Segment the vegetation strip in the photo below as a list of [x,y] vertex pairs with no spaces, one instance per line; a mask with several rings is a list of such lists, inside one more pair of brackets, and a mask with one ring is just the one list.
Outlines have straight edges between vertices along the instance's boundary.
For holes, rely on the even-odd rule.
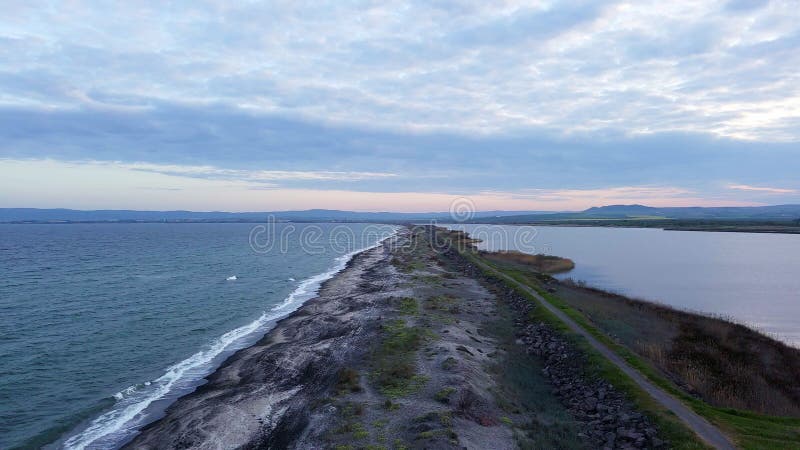
[[584,337],[589,344],[615,365],[658,402],[673,412],[703,440],[718,449],[732,449],[736,448],[726,435],[713,425],[684,405],[681,401],[652,383],[612,350],[599,341],[590,333],[553,305],[533,289],[510,276],[481,261],[471,258],[476,265],[508,281],[523,290],[530,295],[574,332]]
[[622,357],[626,362],[648,378],[652,382],[675,397],[680,399],[697,413],[709,420],[729,434],[740,447],[747,449],[797,449],[800,442],[800,418],[761,414],[746,410],[714,406],[687,393],[662,375],[641,357],[625,346],[616,342],[591,323],[583,313],[569,306],[559,297],[538,288],[538,282],[517,271],[510,271],[506,273],[521,283],[530,285],[553,305],[561,310],[597,339]]

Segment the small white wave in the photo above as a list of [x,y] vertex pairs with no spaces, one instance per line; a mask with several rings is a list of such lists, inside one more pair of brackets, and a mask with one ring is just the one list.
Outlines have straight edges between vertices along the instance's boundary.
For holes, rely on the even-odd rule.
[[231,352],[252,344],[265,332],[270,324],[294,310],[315,295],[322,283],[346,267],[347,262],[357,254],[378,247],[387,239],[396,233],[396,229],[393,234],[368,247],[337,257],[333,267],[328,271],[311,277],[301,282],[285,301],[249,324],[225,333],[210,344],[207,348],[168,368],[165,374],[155,380],[146,382],[141,385],[132,386],[114,395],[116,402],[112,410],[106,412],[95,419],[81,432],[70,437],[64,442],[63,447],[72,450],[115,448],[138,432],[138,428],[146,423],[147,415],[145,411],[153,402],[163,399],[169,395],[188,391],[195,383],[213,370],[213,363],[224,353]]
[[225,279],[228,281],[234,281],[238,279],[236,275],[233,275],[228,277]]
[[328,271],[311,277],[302,281],[294,291],[280,304],[272,308],[272,311],[279,311],[294,306],[298,306],[315,295],[323,282],[331,278],[346,267],[347,263],[356,255],[365,251],[378,247],[387,239],[392,236],[389,236],[380,240],[371,246],[342,255],[336,258],[334,266]]

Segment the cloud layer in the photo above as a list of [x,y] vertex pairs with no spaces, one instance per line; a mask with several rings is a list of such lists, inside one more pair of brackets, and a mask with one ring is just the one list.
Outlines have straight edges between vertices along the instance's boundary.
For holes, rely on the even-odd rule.
[[800,11],[792,1],[480,2],[439,0],[431,2],[220,2],[212,1],[107,3],[86,0],[60,4],[48,2],[4,2],[0,13],[0,156],[7,161],[60,161],[72,164],[139,164],[138,172],[154,171],[173,177],[262,183],[262,187],[360,192],[407,192],[468,194],[504,192],[523,197],[534,190],[587,192],[654,187],[692,191],[691,199],[758,203],[797,201],[800,131]]
[[[135,209],[173,209],[249,211],[308,209],[332,205],[340,209],[367,211],[447,211],[451,205],[464,198],[447,192],[416,190],[413,185],[404,190],[345,190],[329,184],[327,189],[280,186],[256,176],[230,176],[226,170],[221,177],[214,167],[185,167],[99,162],[66,162],[50,160],[0,160],[0,203],[9,206],[59,207],[61,198],[72,198],[70,206],[79,209],[104,209],[108,204],[117,205],[121,197],[125,199],[125,207]],[[645,203],[655,206],[675,206],[690,204],[701,206],[746,206],[754,203],[721,196],[712,198],[701,196],[693,190],[666,186],[636,186],[604,189],[533,189],[518,191],[483,190],[470,192],[467,202],[479,210],[579,210],[598,204]],[[30,182],[36,178],[49,180],[45,183]]]

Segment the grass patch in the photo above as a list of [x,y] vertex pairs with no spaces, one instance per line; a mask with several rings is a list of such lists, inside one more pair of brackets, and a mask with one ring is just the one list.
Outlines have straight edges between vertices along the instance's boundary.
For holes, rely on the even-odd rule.
[[414,298],[409,297],[405,297],[398,300],[398,308],[401,313],[407,315],[416,315],[419,311],[419,306],[417,300]]
[[451,296],[447,295],[440,295],[429,297],[425,302],[425,308],[427,309],[439,311],[449,311],[455,304],[455,298]]
[[441,277],[437,275],[415,275],[414,280],[421,282],[428,285],[434,286],[438,286],[442,285],[443,281]]
[[363,424],[358,423],[354,425],[354,430],[352,431],[352,435],[355,440],[361,440],[365,439],[369,437],[369,433],[363,425]]
[[405,321],[397,319],[384,324],[381,343],[375,351],[373,359],[375,366],[373,374],[375,382],[383,394],[391,398],[404,396],[421,388],[428,379],[416,373],[416,354],[422,345],[430,336],[430,332],[420,327],[406,325]]
[[486,252],[481,251],[480,256],[493,262],[510,263],[527,268],[536,272],[548,274],[566,272],[572,270],[575,266],[574,262],[569,259],[556,256],[540,254],[533,255],[516,251],[508,251]]
[[458,363],[456,359],[452,357],[447,357],[442,363],[442,368],[449,371],[454,369],[458,364]]
[[346,418],[351,418],[363,415],[365,408],[363,403],[355,402],[347,402],[341,407],[342,415]]
[[456,439],[457,437],[453,431],[448,429],[439,429],[435,430],[431,430],[419,433],[416,437],[417,440],[427,440],[434,439],[441,436],[450,437],[448,438]]
[[339,371],[337,378],[336,390],[339,395],[343,395],[350,392],[360,392],[362,389],[360,385],[360,377],[359,372],[351,368],[344,368]]
[[392,400],[387,398],[384,402],[383,406],[386,410],[390,411],[394,411],[400,409],[401,405],[392,401]]
[[452,429],[452,413],[448,411],[439,411],[441,412],[432,411],[414,419],[414,422],[428,425],[431,429],[418,433],[415,437],[415,440],[431,440],[441,438],[449,439],[452,443],[456,443],[458,437]]
[[434,399],[442,403],[449,403],[451,395],[457,390],[451,387],[446,387],[439,391],[434,395]]
[[574,284],[565,283],[559,290],[556,299],[583,313],[590,323],[674,379],[687,391],[696,394],[713,406],[745,410],[772,416],[800,417],[800,350],[788,346],[744,326],[718,318],[684,312],[666,306],[629,298]]
[[415,271],[422,270],[425,268],[425,264],[417,259],[412,257],[412,255],[403,255],[403,257],[394,256],[391,260],[391,262],[400,272],[407,273],[411,273]]

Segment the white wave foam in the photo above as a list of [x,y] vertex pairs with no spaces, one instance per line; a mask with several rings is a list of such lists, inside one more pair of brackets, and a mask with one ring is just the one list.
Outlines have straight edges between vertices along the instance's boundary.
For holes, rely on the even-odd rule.
[[384,240],[388,239],[388,237],[379,241],[375,244],[369,247],[351,252],[340,256],[336,258],[334,266],[328,271],[311,277],[302,281],[294,291],[280,304],[272,308],[272,311],[280,311],[291,306],[298,306],[315,295],[317,291],[323,282],[331,278],[337,273],[344,269],[349,261],[357,254],[381,245]]
[[213,370],[213,362],[223,354],[251,345],[267,330],[267,326],[296,309],[316,294],[321,284],[346,267],[347,263],[357,254],[380,246],[384,241],[396,233],[396,229],[393,234],[382,239],[371,246],[337,257],[334,265],[330,270],[303,280],[293,292],[282,303],[249,324],[225,333],[210,344],[207,348],[168,368],[165,374],[155,380],[129,387],[113,395],[116,401],[113,409],[104,413],[92,421],[87,428],[69,438],[64,443],[62,447],[71,450],[115,448],[138,432],[138,428],[146,423],[147,417],[145,410],[153,403],[170,395],[183,394],[197,382]]

